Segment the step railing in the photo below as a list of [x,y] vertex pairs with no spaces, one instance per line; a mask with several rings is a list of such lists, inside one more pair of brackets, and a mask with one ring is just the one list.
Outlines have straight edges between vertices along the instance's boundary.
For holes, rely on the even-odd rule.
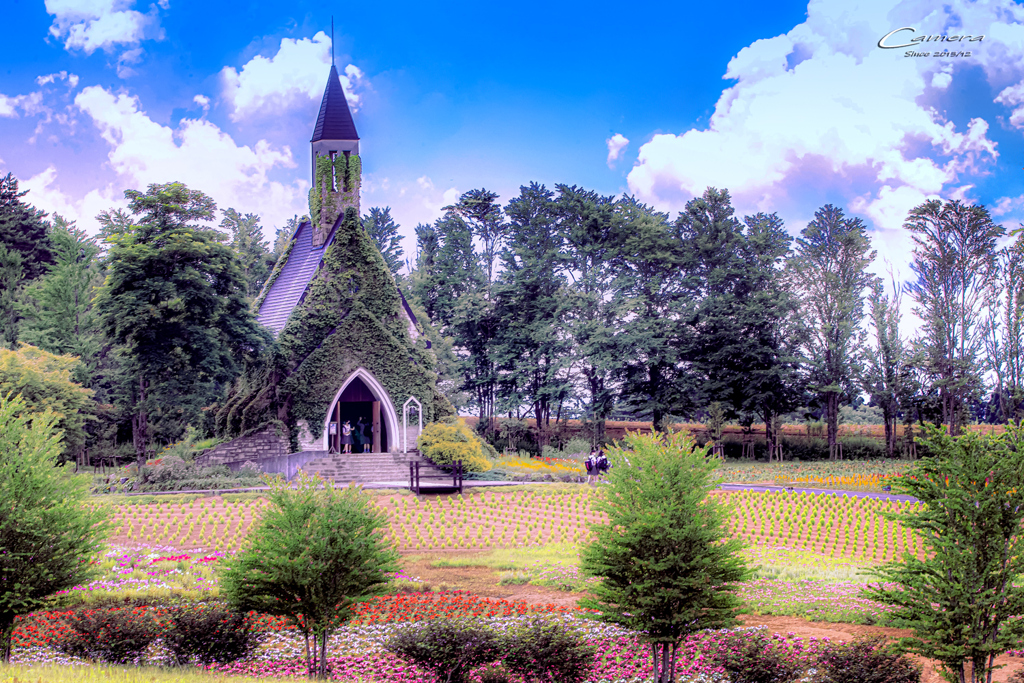
[[[446,480],[450,477],[452,481],[451,488],[457,489],[460,494],[463,492],[463,475],[464,473],[462,461],[460,460],[454,463],[450,474],[438,471],[435,466],[429,465],[427,466],[437,474],[426,474],[421,471],[421,461],[417,461],[409,463],[410,485],[410,490],[418,495],[422,492],[422,488],[421,484],[422,480],[433,481]],[[440,486],[434,486],[430,488],[437,488]],[[442,488],[448,488],[446,485]]]

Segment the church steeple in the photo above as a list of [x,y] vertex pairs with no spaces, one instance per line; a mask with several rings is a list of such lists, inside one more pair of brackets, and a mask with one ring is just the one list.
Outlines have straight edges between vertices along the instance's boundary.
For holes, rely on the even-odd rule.
[[336,67],[332,64],[329,76],[311,141],[314,176],[317,156],[326,155],[333,157],[339,154],[359,154],[359,138]]
[[310,191],[310,214],[313,230],[312,246],[318,248],[325,244],[334,229],[336,222],[351,208],[359,215],[359,195],[361,180],[361,164],[359,156],[359,139],[336,66],[332,65],[311,142],[313,186]]

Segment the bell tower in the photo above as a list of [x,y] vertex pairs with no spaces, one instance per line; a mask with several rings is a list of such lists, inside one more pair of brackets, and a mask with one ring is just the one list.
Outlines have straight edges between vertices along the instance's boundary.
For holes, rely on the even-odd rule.
[[311,141],[313,187],[310,192],[310,214],[313,226],[313,247],[321,246],[327,239],[337,219],[344,214],[346,208],[353,207],[359,213],[359,191],[361,172],[359,156],[359,139],[336,66],[332,63],[328,80]]

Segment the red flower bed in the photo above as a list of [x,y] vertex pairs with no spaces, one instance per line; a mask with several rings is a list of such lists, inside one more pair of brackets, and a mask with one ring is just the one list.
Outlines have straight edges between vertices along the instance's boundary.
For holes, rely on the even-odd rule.
[[[464,590],[438,593],[406,594],[380,596],[357,606],[352,624],[370,624],[415,621],[439,618],[514,616],[535,613],[566,613],[579,612],[578,608],[560,607],[552,604],[542,605],[531,605],[521,601],[495,600],[472,595]],[[72,610],[37,612],[17,619],[13,640],[14,647],[48,647],[67,631],[65,620]],[[256,629],[269,632],[292,629],[283,617],[252,613]],[[150,611],[160,618],[167,616],[168,609],[152,607],[124,607],[118,609],[131,609],[143,614]]]

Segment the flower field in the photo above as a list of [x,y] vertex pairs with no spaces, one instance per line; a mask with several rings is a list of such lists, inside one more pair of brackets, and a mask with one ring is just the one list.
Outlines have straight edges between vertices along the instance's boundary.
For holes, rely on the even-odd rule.
[[727,482],[736,483],[761,483],[782,486],[793,486],[861,491],[879,491],[894,478],[901,476],[907,471],[910,463],[897,461],[830,461],[799,463],[795,462],[775,463],[729,461],[720,466],[717,474]]
[[[589,619],[581,610],[479,598],[458,592],[416,596],[388,596],[365,603],[358,618],[339,630],[329,642],[331,679],[387,683],[428,683],[433,679],[428,673],[406,663],[382,648],[383,641],[411,622],[469,616],[481,618],[498,632],[511,628],[533,615],[540,614],[563,620],[597,647],[592,681],[640,681],[652,673],[651,651],[633,633]],[[209,670],[218,674],[260,678],[286,678],[302,676],[305,672],[302,638],[279,619],[262,617],[257,622],[264,639],[252,657],[232,664],[208,666]],[[62,636],[64,612],[52,611],[37,613],[20,620],[15,631],[14,662],[19,663],[48,664],[86,664],[58,653],[50,647]],[[685,678],[703,675],[718,679],[722,672],[709,659],[717,648],[726,647],[728,639],[744,632],[723,630],[698,634],[687,639],[681,648],[679,673]],[[820,643],[812,638],[807,641],[790,634],[786,636],[774,635],[770,640],[771,645],[793,661],[809,663]],[[139,664],[156,665],[167,664],[167,656],[158,640],[147,650]],[[165,615],[159,608],[138,607],[125,609],[150,610],[159,618]]]
[[[402,551],[482,550],[586,542],[592,526],[604,518],[594,507],[601,489],[584,486],[552,486],[541,489],[509,491],[491,490],[466,495],[425,497],[396,494],[376,497],[375,501],[390,517],[388,535]],[[881,512],[909,510],[908,503],[826,494],[775,492],[733,491],[716,494],[736,506],[729,522],[732,533],[757,546],[781,546],[810,551],[831,558],[846,558],[862,563],[876,563],[899,556],[904,550],[921,553],[921,540],[899,525],[883,518]],[[114,543],[125,546],[143,545],[166,548],[168,552],[228,552],[237,549],[264,505],[260,499],[226,501],[218,496],[182,502],[114,506]],[[150,574],[137,571],[125,580],[152,581]]]

